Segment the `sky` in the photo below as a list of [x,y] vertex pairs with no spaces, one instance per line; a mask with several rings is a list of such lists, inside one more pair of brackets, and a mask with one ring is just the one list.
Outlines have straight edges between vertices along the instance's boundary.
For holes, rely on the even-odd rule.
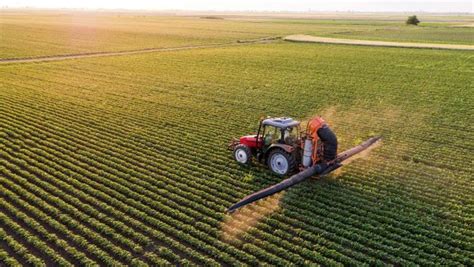
[[150,10],[171,10],[234,11],[343,11],[376,12],[384,11],[395,12],[407,12],[411,11],[434,12],[473,12],[473,0],[368,0],[362,1],[340,0],[272,0],[160,0],[79,0],[81,1],[67,0],[0,0],[0,7],[16,8],[21,7],[44,8],[69,8],[102,9],[127,9]]

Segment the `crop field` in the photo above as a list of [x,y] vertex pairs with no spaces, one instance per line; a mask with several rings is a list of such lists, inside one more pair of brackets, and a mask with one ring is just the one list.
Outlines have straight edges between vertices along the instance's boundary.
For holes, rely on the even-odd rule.
[[[206,17],[193,14],[186,16],[157,16],[152,13],[104,13],[99,16],[83,12],[76,13],[64,11],[59,12],[3,11],[0,17],[0,58],[22,58],[95,52],[136,50],[153,48],[174,47],[231,42],[272,36],[277,37],[293,34],[306,34],[330,37],[364,39],[439,43],[474,44],[472,28],[460,27],[452,27],[472,23],[471,16],[444,17],[426,16],[426,22],[419,27],[408,27],[404,25],[405,17],[399,16],[385,18],[357,17],[337,15],[319,16],[315,19],[297,18],[291,19],[267,17],[257,18],[232,15],[222,16],[226,19],[202,19]],[[420,20],[425,21],[423,15]]]
[[374,28],[358,31],[351,31],[341,32],[337,34],[331,34],[335,37],[352,39],[354,38],[368,40],[377,40],[417,42],[441,43],[464,44],[474,44],[473,32],[472,28],[462,27],[450,27],[434,25],[423,27],[409,27],[397,25],[392,27],[388,26]]
[[[474,92],[473,83],[474,65],[472,52],[401,48],[365,47],[343,45],[292,43],[276,40],[271,42],[222,47],[45,62],[0,64],[0,265],[68,266],[73,265],[200,265],[269,265],[280,266],[297,265],[348,266],[371,265],[413,265],[474,266]],[[352,23],[354,28],[379,26],[343,21],[302,23],[262,19],[260,27],[253,27],[259,19],[203,19],[192,17],[154,16],[95,17],[84,14],[53,19],[50,13],[35,14],[42,23],[24,20],[25,14],[10,13],[2,17],[0,58],[31,57],[100,51],[116,51],[165,46],[172,47],[224,42],[303,32],[333,33]],[[383,135],[383,142],[379,147],[327,177],[307,181],[275,196],[248,206],[233,214],[226,214],[225,209],[248,194],[282,180],[258,163],[247,169],[236,164],[227,148],[229,139],[256,131],[258,120],[262,115],[287,116],[303,120],[317,114],[323,115],[338,136],[341,151],[357,144],[372,135]],[[67,21],[100,21],[102,26],[73,33],[74,41],[67,40],[69,26],[60,27]],[[461,28],[458,35],[425,38],[430,42],[464,43],[471,29]],[[50,41],[33,46],[35,34]],[[161,23],[174,26],[155,29]]]

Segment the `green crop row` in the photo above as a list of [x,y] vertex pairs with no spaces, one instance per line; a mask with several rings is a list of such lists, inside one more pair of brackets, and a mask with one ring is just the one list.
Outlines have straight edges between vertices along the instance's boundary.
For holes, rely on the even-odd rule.
[[[45,266],[45,262],[31,254],[28,249],[24,247],[21,243],[19,243],[12,237],[5,232],[3,228],[0,228],[0,240],[7,246],[15,253],[21,257],[26,263],[35,266]],[[3,263],[14,266],[19,265],[19,262],[14,259],[13,257],[9,257],[8,254],[2,253],[1,259]],[[23,230],[20,234],[26,234]],[[17,225],[12,223],[15,227]]]
[[[469,114],[463,106],[471,99],[468,53],[458,52],[277,43],[271,44],[175,52],[48,63],[1,66],[0,95],[0,216],[2,222],[0,264],[125,265],[185,265],[273,265],[374,266],[397,265],[473,265],[472,197],[471,160],[472,141]],[[229,138],[255,131],[260,114],[287,115],[303,119],[320,111],[338,135],[341,150],[349,148],[371,135],[383,134],[383,144],[366,157],[343,167],[341,173],[316,181],[307,181],[283,193],[277,208],[259,202],[232,216],[225,215],[225,209],[249,193],[280,181],[260,164],[254,164],[250,169],[239,167],[225,148]],[[227,222],[242,230],[233,235],[224,231]],[[409,70],[402,64],[411,61],[417,67]]]

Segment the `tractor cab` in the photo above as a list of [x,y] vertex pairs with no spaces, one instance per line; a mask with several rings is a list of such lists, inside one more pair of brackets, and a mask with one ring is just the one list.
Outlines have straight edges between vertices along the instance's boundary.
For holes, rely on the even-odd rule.
[[233,150],[234,157],[237,162],[243,165],[250,165],[252,156],[256,158],[259,162],[266,163],[273,172],[281,176],[286,175],[296,170],[297,164],[300,160],[301,138],[300,122],[286,117],[279,118],[268,118],[261,120],[257,134],[243,136],[238,140],[233,141],[228,147]]
[[300,138],[300,122],[289,118],[269,118],[262,120],[260,124],[259,131],[257,134],[257,140],[262,140],[262,144],[260,146],[261,149],[265,151],[274,145],[278,144],[283,145],[293,146],[297,145]]

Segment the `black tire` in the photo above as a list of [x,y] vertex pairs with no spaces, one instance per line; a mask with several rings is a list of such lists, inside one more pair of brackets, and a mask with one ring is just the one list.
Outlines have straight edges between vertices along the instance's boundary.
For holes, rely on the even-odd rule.
[[[296,168],[296,160],[294,155],[283,150],[283,149],[278,148],[271,150],[267,158],[267,164],[270,170],[275,174],[279,176],[285,176],[294,172]],[[286,164],[286,169],[285,167]]]
[[240,144],[236,146],[235,147],[233,151],[233,156],[234,158],[240,165],[249,166],[251,163],[252,156],[250,148],[248,146],[241,144]]

